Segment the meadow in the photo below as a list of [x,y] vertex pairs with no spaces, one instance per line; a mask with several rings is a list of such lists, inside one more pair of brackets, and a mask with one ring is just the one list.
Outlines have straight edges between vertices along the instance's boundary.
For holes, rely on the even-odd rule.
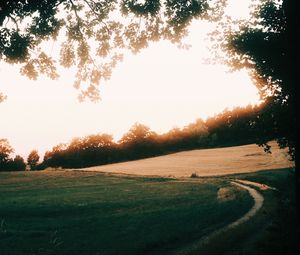
[[[154,178],[135,178],[108,176],[101,174],[84,172],[50,171],[38,172],[1,173],[0,182],[0,217],[1,221],[0,240],[1,254],[121,254],[165,254],[194,240],[234,220],[247,211],[253,203],[246,191],[238,189],[221,180],[193,182],[178,182],[172,179]],[[218,199],[218,190],[222,187],[227,187],[229,193],[236,194],[230,199]]]
[[[74,171],[57,169],[38,171],[12,172],[0,172],[0,255],[79,254],[112,254],[252,254],[282,254],[277,239],[285,235],[286,242],[280,241],[285,246],[291,244],[289,236],[293,236],[293,218],[292,204],[294,200],[292,184],[293,168],[285,168],[265,171],[229,174],[218,176],[202,176],[180,178],[152,176],[140,176],[92,171]],[[240,218],[252,208],[254,201],[246,190],[230,183],[237,178],[267,184],[279,190],[258,190],[266,198],[263,206],[255,216],[235,229],[215,237],[204,246],[195,246],[195,249],[189,250],[192,245],[215,231],[224,227]],[[185,162],[190,162],[188,157],[183,153]],[[285,247],[285,254],[291,254]],[[194,169],[189,170],[187,165],[190,174]]]

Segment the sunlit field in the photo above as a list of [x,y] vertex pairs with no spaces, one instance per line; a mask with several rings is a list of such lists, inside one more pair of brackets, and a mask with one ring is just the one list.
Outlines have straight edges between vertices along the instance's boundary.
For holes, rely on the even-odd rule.
[[280,150],[275,142],[271,142],[272,148],[272,153],[268,154],[263,151],[263,149],[254,144],[249,145],[212,149],[206,149],[181,152],[163,156],[108,165],[86,168],[81,170],[129,174],[149,176],[180,177],[189,177],[193,174],[199,176],[212,176],[239,173],[255,172],[260,170],[284,168],[293,166],[293,163],[289,161],[286,151]]

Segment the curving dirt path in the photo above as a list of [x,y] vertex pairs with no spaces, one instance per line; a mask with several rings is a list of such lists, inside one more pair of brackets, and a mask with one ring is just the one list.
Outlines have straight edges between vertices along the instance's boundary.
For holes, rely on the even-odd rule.
[[271,189],[275,189],[269,186],[259,183],[242,180],[235,180],[230,182],[231,184],[247,190],[254,201],[254,204],[252,208],[245,214],[240,218],[233,222],[215,231],[208,235],[203,237],[187,247],[183,248],[174,254],[182,255],[189,254],[194,251],[199,249],[210,242],[212,239],[232,229],[237,227],[247,221],[257,213],[259,209],[263,206],[264,197],[255,189],[245,185],[244,184],[246,184],[258,187],[267,187]]
[[252,208],[243,216],[234,222],[226,226],[226,230],[236,227],[241,224],[248,220],[256,214],[258,210],[262,207],[264,199],[262,195],[256,190],[255,189],[245,185],[239,183],[234,181],[232,181],[231,184],[242,188],[247,190],[252,198],[254,199],[254,204]]

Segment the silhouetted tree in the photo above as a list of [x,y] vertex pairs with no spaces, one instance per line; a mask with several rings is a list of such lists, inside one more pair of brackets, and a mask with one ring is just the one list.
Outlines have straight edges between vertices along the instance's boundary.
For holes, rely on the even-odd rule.
[[26,168],[26,164],[24,160],[20,155],[16,155],[14,159],[13,160],[12,162],[11,160],[10,167],[11,165],[10,170],[13,171],[24,171]]
[[[128,49],[135,53],[148,46],[149,42],[164,39],[179,43],[180,39],[187,34],[187,27],[194,18],[200,18],[214,20],[221,16],[225,0],[214,1],[200,0],[177,1],[173,0],[148,0],[144,1],[130,0],[101,0],[97,1],[91,0],[15,0],[13,1],[0,1],[0,59],[4,62],[21,64],[21,73],[32,79],[36,79],[40,73],[47,75],[53,79],[58,77],[56,62],[66,68],[77,67],[77,73],[74,86],[79,89],[82,83],[89,83],[88,89],[82,91],[81,99],[88,97],[94,100],[99,98],[98,87],[99,81],[110,77],[112,69],[122,58],[122,50]],[[59,59],[54,59],[40,48],[42,42],[58,39],[62,40]]]
[[287,16],[289,12],[288,7],[294,1],[261,0],[254,8],[252,12],[252,19],[237,23],[229,19],[221,25],[214,36],[218,38],[217,43],[225,50],[226,54],[225,62],[230,65],[234,70],[246,68],[251,72],[252,78],[260,92],[261,97],[265,103],[266,107],[261,111],[256,123],[259,127],[259,135],[263,133],[266,139],[259,141],[262,145],[267,143],[270,136],[276,139],[282,148],[288,147],[293,159],[295,155],[296,127],[296,84],[295,75],[292,70],[295,68],[291,63],[291,54],[297,53],[291,51],[291,45],[296,43],[289,36],[289,28],[288,24],[295,27],[294,21]]
[[10,158],[10,154],[13,153],[14,150],[13,149],[9,143],[7,139],[0,139],[0,171],[8,170],[8,165],[11,159]]
[[51,167],[57,167],[74,168],[85,167],[110,163],[116,161],[117,156],[116,149],[116,145],[113,141],[113,136],[106,134],[97,134],[95,135],[91,135],[81,138],[75,138],[68,144],[61,144],[52,148],[52,151],[47,151],[45,154],[43,163],[44,167],[50,166]]
[[25,170],[26,166],[26,165],[23,158],[21,156],[17,155],[16,154],[15,158],[12,158],[11,155],[14,151],[9,142],[7,139],[0,139],[0,171],[21,171]]
[[200,146],[206,143],[206,139],[208,135],[208,129],[205,123],[202,119],[197,119],[196,121],[186,126],[182,129],[182,139],[184,140],[185,146],[186,147],[191,148],[195,148]]
[[143,141],[151,139],[155,134],[154,132],[150,131],[150,128],[144,125],[139,123],[135,123],[126,134],[124,134],[122,138],[119,141],[119,143],[125,145]]
[[[187,34],[187,27],[194,18],[201,18],[211,20],[216,20],[222,16],[225,0],[212,1],[204,0],[191,0],[183,1],[167,0],[163,1],[155,0],[138,1],[134,0],[109,1],[77,0],[55,0],[27,1],[18,0],[14,1],[0,1],[0,60],[10,63],[18,63],[22,64],[21,73],[32,79],[36,79],[39,73],[43,73],[54,79],[58,76],[54,59],[47,55],[40,46],[42,42],[49,40],[56,40],[61,33],[65,33],[60,49],[59,64],[65,67],[77,66],[78,69],[74,86],[79,89],[81,82],[90,84],[87,90],[82,91],[81,98],[89,97],[93,99],[98,99],[98,85],[101,79],[106,79],[110,77],[112,68],[122,59],[121,53],[123,49],[129,49],[133,52],[137,52],[141,49],[147,47],[149,42],[164,39],[177,43]],[[296,45],[291,34],[288,24],[293,24],[295,19],[293,15],[287,16],[294,8],[288,8],[294,1],[289,1],[261,0],[259,6],[253,11],[253,19],[248,22],[241,22],[239,27],[237,22],[222,22],[222,26],[217,33],[224,31],[219,38],[215,38],[227,53],[228,61],[235,69],[250,68],[254,79],[261,92],[263,99],[271,106],[264,112],[273,118],[260,119],[269,121],[264,126],[266,131],[275,134],[279,143],[282,147],[288,146],[292,156],[294,152],[295,130],[287,132],[285,122],[289,121],[291,126],[295,126],[296,118],[292,111],[295,107],[295,92],[294,67],[288,64],[288,57],[292,55],[290,44]]]
[[87,161],[86,165],[93,165],[106,164],[112,162],[113,158],[112,155],[115,150],[115,143],[113,142],[113,138],[111,135],[105,134],[99,134],[95,135],[91,135],[84,138],[82,142],[81,153],[83,154],[83,158]]
[[164,151],[171,152],[179,150],[182,148],[182,142],[183,136],[181,128],[175,127],[173,128],[167,132],[161,135],[160,136],[159,138],[160,146],[162,146]]
[[[105,134],[90,135],[82,138],[75,138],[68,144],[61,144],[52,148],[52,150],[45,153],[44,160],[41,166],[72,168],[78,168],[92,166],[137,159],[165,154],[173,152],[198,148],[203,148],[221,146],[228,146],[259,142],[258,138],[255,134],[259,133],[256,125],[252,124],[257,121],[257,117],[260,111],[264,110],[264,103],[258,106],[237,107],[231,110],[225,110],[221,113],[204,121],[202,119],[198,119],[182,128],[174,128],[163,134],[159,135],[154,132],[148,127],[139,123],[135,123],[123,136],[116,144],[111,135]],[[265,139],[263,133],[261,139]]]
[[33,152],[32,150],[28,156],[27,161],[27,162],[31,169],[32,170],[36,170],[36,167],[39,161],[39,157],[38,152],[37,150],[33,150]]
[[226,62],[236,69],[246,68],[251,71],[253,79],[260,92],[262,98],[266,104],[265,108],[259,115],[256,122],[260,134],[265,134],[265,140],[262,140],[261,145],[264,145],[266,150],[269,150],[268,139],[271,136],[275,138],[281,148],[288,147],[291,158],[296,164],[296,183],[298,198],[299,212],[300,210],[300,183],[299,154],[296,142],[297,133],[300,128],[299,121],[297,121],[297,112],[299,101],[298,78],[299,54],[299,18],[297,1],[289,0],[278,1],[274,0],[262,0],[254,7],[251,20],[242,22],[237,27],[237,23],[228,22],[222,24],[215,36],[222,31],[221,36],[218,36],[217,43],[226,51],[228,60]]
[[[227,109],[220,113],[212,117],[210,117],[206,120],[206,124],[208,129],[209,135],[209,144],[213,146],[228,146],[244,144],[251,143],[260,143],[266,139],[265,133],[259,131],[258,126],[256,123],[260,114],[264,110],[266,106],[262,104],[258,106],[253,106],[249,105],[246,107],[236,107],[231,110]],[[272,136],[267,136],[268,141],[275,138]]]
[[155,155],[155,150],[154,148],[156,144],[155,142],[155,138],[158,137],[156,133],[150,130],[150,128],[144,125],[139,123],[135,123],[126,134],[124,134],[122,138],[119,141],[120,148],[122,149],[122,152],[125,157],[125,159],[131,159],[143,157],[153,155]]
[[51,151],[48,151],[45,153],[43,162],[45,163],[45,166],[54,167],[64,166],[65,159],[64,158],[64,153],[67,147],[67,144],[60,144],[58,145],[53,147]]

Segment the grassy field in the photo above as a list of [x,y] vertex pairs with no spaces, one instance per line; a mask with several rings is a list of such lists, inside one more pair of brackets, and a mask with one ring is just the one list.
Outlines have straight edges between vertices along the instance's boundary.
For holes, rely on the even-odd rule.
[[43,171],[33,172],[0,173],[0,255],[38,254],[169,254],[173,251],[238,218],[251,208],[253,202],[246,191],[230,185],[226,180],[216,178],[200,179],[193,182],[180,182],[172,179],[156,178],[123,177],[104,175],[99,173],[66,171]]
[[[235,178],[267,184],[278,189],[260,191],[265,199],[263,206],[253,218],[221,236],[217,236],[203,247],[198,247],[188,254],[221,255],[252,255],[281,254],[292,255],[300,253],[295,253],[296,241],[299,234],[296,230],[295,202],[293,183],[294,174],[292,168],[278,169],[292,166],[287,160],[285,153],[274,147],[273,154],[265,154],[256,144],[229,148],[187,151],[160,157],[73,171],[65,170],[48,170],[32,172],[0,172],[0,255],[71,255],[84,254],[88,255],[141,254],[173,254],[191,247],[203,237],[221,228],[243,216],[253,205],[253,200],[246,190],[230,184]],[[198,178],[189,178],[193,174]],[[255,172],[263,169],[270,170]]]
[[268,154],[263,151],[263,149],[254,144],[248,145],[222,148],[194,150],[170,154],[168,155],[145,159],[107,165],[87,168],[81,170],[117,173],[131,174],[149,176],[182,177],[189,177],[194,173],[199,176],[209,176],[224,175],[238,173],[245,173],[254,172],[267,169],[277,169],[291,167],[294,165],[288,160],[287,152],[279,149],[275,142],[271,142],[272,150],[272,154]]

